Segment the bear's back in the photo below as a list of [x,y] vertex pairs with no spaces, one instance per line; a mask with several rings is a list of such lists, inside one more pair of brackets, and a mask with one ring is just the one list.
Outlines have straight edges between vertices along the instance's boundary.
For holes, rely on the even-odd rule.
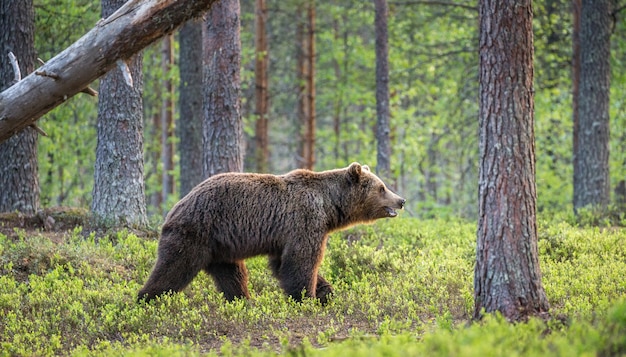
[[271,254],[282,250],[288,240],[304,236],[311,230],[319,231],[323,229],[323,200],[312,187],[308,187],[299,180],[293,180],[290,174],[282,176],[263,174],[239,173],[228,173],[213,176],[197,186],[186,196],[174,206],[168,215],[163,229],[183,230],[190,233],[186,236],[214,245],[218,245],[217,249],[237,251],[242,257],[263,254]]

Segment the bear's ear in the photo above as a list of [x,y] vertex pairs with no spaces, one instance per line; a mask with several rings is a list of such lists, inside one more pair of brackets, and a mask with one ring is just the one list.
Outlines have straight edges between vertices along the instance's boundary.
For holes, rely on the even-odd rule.
[[362,169],[367,171],[371,171],[368,165],[362,165]]
[[348,176],[352,182],[358,182],[360,178],[362,170],[362,166],[359,163],[355,162],[348,167]]

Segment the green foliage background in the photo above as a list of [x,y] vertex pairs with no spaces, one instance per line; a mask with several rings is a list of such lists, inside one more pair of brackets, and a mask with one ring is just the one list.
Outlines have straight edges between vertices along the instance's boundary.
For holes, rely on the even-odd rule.
[[481,356],[504,355],[618,355],[626,352],[626,244],[626,230],[620,229],[573,226],[561,220],[539,221],[539,250],[543,281],[551,306],[551,319],[511,325],[498,316],[490,316],[480,323],[468,324],[473,308],[473,266],[475,258],[475,224],[450,220],[420,220],[412,218],[399,218],[354,228],[331,236],[321,272],[335,287],[335,296],[325,308],[313,300],[297,303],[283,295],[264,258],[249,259],[251,300],[224,301],[207,275],[202,273],[181,293],[165,297],[148,305],[135,303],[136,293],[149,274],[156,255],[157,240],[127,231],[111,232],[106,235],[82,232],[80,228],[51,240],[49,236],[17,231],[8,236],[0,235],[0,355],[197,355],[201,354],[252,355],[296,354],[301,355],[455,355]]
[[[0,239],[0,355],[175,355],[220,354],[384,355],[623,355],[626,351],[626,255],[623,229],[579,227],[569,215],[572,192],[572,139],[570,79],[571,31],[570,1],[560,0],[535,1],[535,93],[537,181],[539,217],[555,217],[539,223],[539,245],[543,282],[552,307],[552,320],[511,325],[496,315],[466,327],[473,306],[472,283],[476,226],[470,221],[476,216],[477,140],[477,11],[461,7],[391,4],[389,20],[394,187],[410,202],[405,215],[438,220],[397,219],[332,235],[321,272],[335,285],[338,296],[325,308],[310,300],[298,305],[283,295],[260,257],[249,261],[253,300],[225,303],[207,276],[201,274],[185,291],[149,305],[137,305],[133,299],[155,260],[157,241],[126,231],[100,235],[84,233],[79,229],[55,239],[21,231]],[[376,167],[375,125],[373,3],[357,0],[317,3],[318,170],[327,169],[358,161]],[[44,117],[39,124],[51,135],[38,141],[43,206],[90,206],[96,139],[97,99],[79,94]],[[295,55],[296,0],[269,2],[271,171],[284,172],[292,169],[297,145]],[[36,51],[45,62],[86,32],[99,20],[99,2],[88,0],[36,0]],[[626,72],[626,22],[619,13],[612,37],[611,128],[611,176],[613,187],[625,177]],[[146,195],[159,191],[162,166],[158,159],[158,133],[150,118],[161,109],[162,81],[169,77],[177,86],[178,70],[162,72],[159,62],[160,43],[144,51]],[[253,96],[254,22],[253,1],[242,1],[242,98],[246,137],[251,140],[254,128]],[[160,207],[150,206],[154,222],[177,198],[172,197]],[[583,212],[579,221],[598,224],[597,217]],[[248,157],[245,169],[254,171],[255,163]]]
[[[475,218],[478,159],[477,11],[457,6],[405,5],[391,2],[389,24],[391,114],[394,181],[389,183],[408,199],[408,210],[411,215],[422,217],[458,217]],[[376,167],[375,118],[375,64],[372,2],[356,0],[317,3],[317,170],[347,165],[354,160]],[[572,141],[570,68],[571,46],[571,23],[570,2],[563,0],[534,1],[535,61],[535,100],[538,207],[541,212],[571,210],[572,188]],[[40,123],[51,136],[40,140],[40,167],[43,205],[89,206],[93,181],[97,99],[80,94],[48,114]],[[270,117],[271,172],[282,173],[295,168],[298,127],[296,121],[296,10],[299,0],[269,2],[268,30],[270,65]],[[88,0],[35,0],[37,17],[36,30],[36,49],[43,60],[50,58],[90,29],[99,19],[99,2]],[[625,176],[626,138],[623,130],[626,119],[626,74],[621,70],[626,62],[626,24],[623,11],[617,15],[612,38],[611,125],[611,179],[614,187]],[[146,195],[159,192],[162,167],[157,155],[160,132],[151,122],[151,115],[160,111],[163,79],[171,78],[177,87],[177,67],[165,74],[160,67],[160,42],[144,51],[144,78]],[[254,133],[254,1],[242,1],[242,111],[247,139],[252,141]],[[168,209],[177,197],[171,197],[160,207],[149,206],[149,212],[156,214]],[[254,171],[256,164],[251,155],[246,159],[245,170]]]

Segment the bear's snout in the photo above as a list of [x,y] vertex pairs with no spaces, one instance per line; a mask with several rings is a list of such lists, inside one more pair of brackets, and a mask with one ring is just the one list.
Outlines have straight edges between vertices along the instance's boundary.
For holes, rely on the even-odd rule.
[[406,199],[399,197],[398,199],[394,200],[392,205],[388,206],[385,206],[384,209],[388,217],[395,217],[398,215],[396,211],[396,209],[404,209],[404,206],[406,202]]

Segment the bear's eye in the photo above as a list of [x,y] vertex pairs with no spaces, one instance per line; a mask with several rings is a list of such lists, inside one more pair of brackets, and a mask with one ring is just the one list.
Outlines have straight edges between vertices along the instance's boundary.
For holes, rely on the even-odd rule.
[[380,186],[379,191],[381,194],[385,193],[385,188],[384,186]]

